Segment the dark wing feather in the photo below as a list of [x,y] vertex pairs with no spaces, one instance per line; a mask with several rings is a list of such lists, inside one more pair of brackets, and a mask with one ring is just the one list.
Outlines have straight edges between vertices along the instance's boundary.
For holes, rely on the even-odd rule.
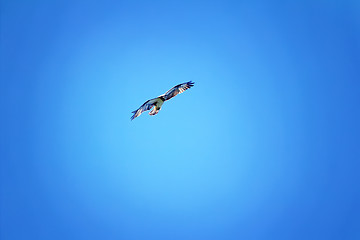
[[141,113],[142,113],[151,109],[156,103],[158,98],[153,98],[155,99],[151,99],[147,101],[136,110],[131,113],[133,113],[133,117],[132,115],[131,119],[132,120],[141,115]]
[[165,101],[170,99],[174,97],[180,93],[181,93],[194,86],[194,82],[191,81],[177,85],[168,91],[163,95],[165,99]]

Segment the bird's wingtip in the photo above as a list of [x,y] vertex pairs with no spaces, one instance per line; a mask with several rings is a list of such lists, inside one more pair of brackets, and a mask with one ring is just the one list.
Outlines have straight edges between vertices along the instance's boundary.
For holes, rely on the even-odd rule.
[[131,113],[134,113],[131,117],[131,119],[130,117],[131,121],[135,119],[135,113],[137,111],[135,111]]

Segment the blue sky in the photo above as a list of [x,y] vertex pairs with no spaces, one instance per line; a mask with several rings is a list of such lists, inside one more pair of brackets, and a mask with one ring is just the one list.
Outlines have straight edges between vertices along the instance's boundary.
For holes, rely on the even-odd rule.
[[[359,147],[360,5],[355,1],[60,1],[16,1],[2,0],[1,5],[1,87],[2,128],[1,159],[1,239],[223,239],[360,239]],[[191,80],[196,83],[193,88],[167,102],[157,116],[142,115],[130,122],[131,112],[148,99],[158,96],[177,84]]]

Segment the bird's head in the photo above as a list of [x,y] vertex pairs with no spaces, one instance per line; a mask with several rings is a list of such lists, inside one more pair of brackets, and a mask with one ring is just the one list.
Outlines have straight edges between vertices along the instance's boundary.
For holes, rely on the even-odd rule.
[[164,94],[158,97],[163,101],[165,101],[165,96],[164,98],[165,95]]

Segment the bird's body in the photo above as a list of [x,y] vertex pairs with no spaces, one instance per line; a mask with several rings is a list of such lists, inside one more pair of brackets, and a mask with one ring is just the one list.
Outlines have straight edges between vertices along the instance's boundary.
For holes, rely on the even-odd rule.
[[156,102],[154,103],[154,107],[152,111],[148,114],[151,115],[156,115],[160,110],[165,100],[163,97],[158,97],[157,99],[156,97]]
[[190,82],[183,83],[175,86],[168,91],[164,94],[158,97],[147,101],[136,110],[132,112],[133,114],[132,118],[131,116],[131,120],[132,120],[141,115],[141,113],[146,111],[151,110],[149,114],[150,115],[156,115],[160,110],[164,102],[170,99],[178,94],[183,92],[188,89],[195,85],[194,84],[194,83],[190,81]]

